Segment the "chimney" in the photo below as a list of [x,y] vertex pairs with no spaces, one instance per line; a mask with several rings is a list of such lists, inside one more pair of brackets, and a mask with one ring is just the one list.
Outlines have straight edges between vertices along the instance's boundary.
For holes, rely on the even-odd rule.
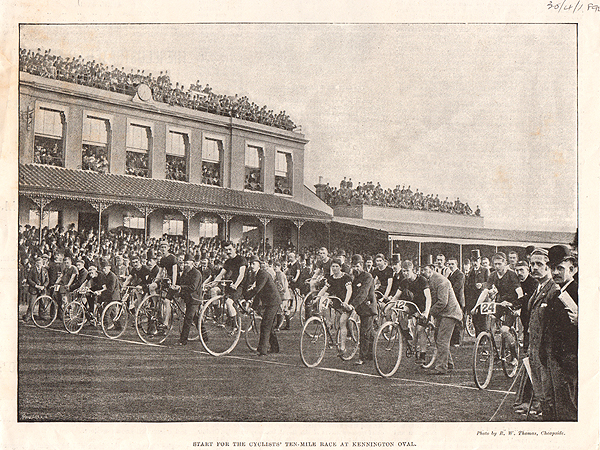
[[326,185],[324,184],[323,183],[323,176],[319,176],[319,183],[315,185],[314,184],[316,194],[321,200],[325,202],[326,200],[325,189]]

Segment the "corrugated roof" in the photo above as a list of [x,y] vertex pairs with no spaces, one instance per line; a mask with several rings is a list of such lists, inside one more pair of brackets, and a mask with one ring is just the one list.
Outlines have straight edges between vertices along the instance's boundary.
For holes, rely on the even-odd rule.
[[167,180],[162,180],[112,174],[104,174],[88,171],[68,169],[46,165],[30,164],[19,164],[19,193],[58,195],[82,199],[134,203],[142,203],[164,207],[168,206],[177,209],[213,209],[217,212],[230,212],[236,214],[264,215],[270,217],[277,217],[323,221],[329,221],[332,216],[325,213],[276,195],[253,192],[240,191],[232,189]]
[[392,236],[405,237],[409,240],[425,242],[436,241],[464,243],[477,242],[488,241],[490,245],[515,245],[526,246],[532,244],[569,244],[573,241],[575,234],[566,232],[526,231],[483,228],[460,227],[444,225],[419,224],[341,217],[334,217],[332,222],[344,225],[349,225],[363,228],[379,230],[387,233]]

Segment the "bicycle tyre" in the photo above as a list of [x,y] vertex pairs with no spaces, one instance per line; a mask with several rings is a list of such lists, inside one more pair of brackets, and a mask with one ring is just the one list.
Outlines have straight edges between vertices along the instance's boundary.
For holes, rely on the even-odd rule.
[[49,328],[56,319],[58,312],[58,304],[50,295],[39,295],[34,301],[30,315],[32,320],[37,327],[42,328]]
[[[359,349],[359,327],[357,322],[353,318],[349,318],[346,325],[348,330],[345,347],[346,351],[342,354],[340,356],[342,360],[346,361],[350,360],[355,356]],[[340,337],[341,335],[340,330],[338,330],[336,341],[340,344]]]
[[300,342],[300,354],[302,362],[306,367],[313,368],[319,365],[323,359],[327,345],[327,334],[325,325],[322,319],[317,316],[313,316],[306,321],[303,327]]
[[465,320],[465,329],[467,333],[470,337],[476,337],[476,330],[473,321],[473,317],[470,313],[466,315]]
[[[300,305],[299,311],[301,324],[302,326],[303,327],[307,320],[307,319],[311,317],[311,312],[307,310],[307,305],[306,307],[307,299],[311,299],[312,301],[316,295],[316,293],[312,292],[310,292],[304,296]],[[312,307],[309,308],[312,310]]]
[[425,362],[422,367],[426,369],[433,367],[436,360],[437,354],[437,347],[435,343],[435,328],[430,322],[425,328],[427,343],[426,351]]
[[165,341],[173,326],[173,308],[170,308],[169,317],[166,324],[164,324],[162,306],[170,300],[161,298],[157,293],[144,298],[137,309],[135,315],[135,325],[137,334],[144,343],[157,345]]
[[257,351],[260,335],[260,328],[262,320],[261,316],[257,314],[252,315],[254,316],[249,316],[248,324],[244,331],[245,333],[245,341],[248,348],[252,351]]
[[509,331],[515,344],[515,352],[516,362],[511,364],[512,356],[509,347],[509,343],[507,342],[507,338],[503,336],[500,345],[500,354],[502,366],[505,375],[509,378],[513,378],[517,373],[519,365],[519,342],[517,336],[517,334],[513,328],[510,328]]
[[494,368],[494,358],[495,360],[493,338],[491,334],[483,330],[478,336],[474,347],[473,356],[473,373],[476,386],[480,389],[486,389],[491,380]]
[[101,324],[104,335],[111,339],[116,339],[123,335],[127,328],[129,321],[129,313],[126,301],[114,301],[110,303],[103,309],[101,317]]
[[67,304],[63,312],[63,323],[67,331],[72,334],[76,334],[80,332],[84,325],[86,321],[86,310],[82,303],[76,300]]
[[202,332],[200,336],[201,343],[206,351],[213,356],[221,356],[230,353],[236,346],[239,341],[242,330],[240,314],[239,310],[234,318],[229,318],[223,300],[223,296],[216,296],[206,302],[201,311],[199,321]]
[[380,376],[387,378],[395,374],[399,367],[401,362],[403,351],[403,338],[398,326],[393,321],[387,321],[378,330],[375,337],[373,350],[374,362],[375,367]]

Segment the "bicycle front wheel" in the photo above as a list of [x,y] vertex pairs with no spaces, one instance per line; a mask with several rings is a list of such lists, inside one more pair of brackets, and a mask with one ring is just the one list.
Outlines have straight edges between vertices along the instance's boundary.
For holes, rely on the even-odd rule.
[[63,323],[67,331],[72,334],[76,334],[80,332],[84,325],[86,321],[85,308],[79,301],[73,301],[67,304],[63,312]]
[[235,347],[240,339],[242,328],[240,315],[238,312],[233,318],[228,315],[224,300],[222,296],[218,296],[208,301],[202,309],[199,320],[201,329],[200,339],[206,351],[213,356],[221,356],[230,353]]
[[378,329],[374,342],[373,354],[375,367],[378,373],[383,377],[391,377],[398,370],[402,358],[403,348],[403,337],[398,326],[394,322],[388,321]]
[[[345,350],[340,356],[342,360],[346,361],[350,360],[355,356],[359,349],[359,327],[355,319],[349,318],[346,323],[347,333],[345,344]],[[337,343],[338,341],[338,348],[341,343],[340,341],[341,337],[341,333],[338,329]]]
[[103,332],[108,338],[113,339],[119,338],[126,330],[129,320],[129,313],[125,302],[118,301],[113,301],[104,308],[101,317],[101,324]]
[[309,318],[305,323],[302,330],[300,345],[300,353],[301,359],[304,365],[310,368],[316,367],[322,360],[324,356],[327,344],[327,337],[325,325],[323,321],[320,317],[315,316]]
[[510,338],[502,336],[500,347],[500,354],[503,371],[508,378],[513,378],[517,372],[519,364],[519,343],[516,332],[513,328],[509,329]]
[[492,335],[484,331],[478,335],[474,348],[473,355],[473,373],[475,383],[479,389],[485,389],[489,384],[492,377],[494,366],[494,345],[492,341]]
[[260,315],[256,314],[249,315],[248,323],[244,330],[245,334],[245,342],[249,349],[253,351],[257,351],[260,335],[260,330],[262,319]]
[[173,325],[173,312],[169,300],[161,298],[158,294],[146,296],[136,311],[135,322],[136,332],[142,341],[149,344],[159,344],[165,341]]
[[54,299],[48,295],[41,295],[36,298],[32,306],[31,317],[35,325],[40,328],[47,328],[55,321],[58,311],[58,305]]

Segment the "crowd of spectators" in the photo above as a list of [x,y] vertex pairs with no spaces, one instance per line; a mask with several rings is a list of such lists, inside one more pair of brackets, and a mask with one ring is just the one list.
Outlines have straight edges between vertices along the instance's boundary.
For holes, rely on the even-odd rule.
[[166,179],[180,181],[187,181],[187,176],[186,163],[185,158],[177,157],[173,157],[167,156],[166,163]]
[[202,175],[202,183],[204,184],[216,186],[221,186],[221,180],[220,171],[218,165],[212,165],[208,163],[203,162]]
[[76,58],[53,55],[50,50],[41,51],[38,47],[37,51],[20,49],[20,70],[29,73],[40,76],[130,95],[135,95],[137,86],[143,83],[150,87],[154,101],[250,121],[291,131],[297,128],[285,111],[276,113],[265,106],[261,107],[244,96],[231,96],[213,93],[209,85],[201,86],[199,80],[187,89],[176,81],[174,87],[167,71],[156,76],[143,70],[126,72],[124,67],[109,66],[95,60],[87,61],[80,55]]
[[288,186],[288,185],[287,181],[283,181],[276,179],[275,184],[275,190],[274,192],[279,194],[292,195],[291,189]]
[[126,152],[126,175],[132,175],[142,177],[149,177],[148,159],[148,155],[143,153],[131,152]]
[[262,184],[260,181],[260,172],[250,172],[246,174],[245,180],[244,189],[252,191],[258,191],[262,192],[263,190]]
[[61,167],[63,166],[62,149],[59,143],[50,140],[38,139],[36,141],[34,148],[34,162],[38,164],[43,164]]
[[93,146],[84,146],[82,149],[82,170],[88,170],[100,173],[109,173],[109,163],[105,155],[107,149],[99,149],[99,147]]
[[374,185],[371,181],[364,184],[359,183],[354,188],[351,179],[344,178],[340,183],[340,188],[332,187],[327,183],[324,190],[324,201],[331,207],[340,206],[363,205],[389,207],[408,209],[434,211],[455,214],[477,216],[482,215],[478,205],[474,212],[468,203],[462,203],[458,197],[455,201],[449,201],[447,196],[444,200],[440,200],[439,195],[425,194],[417,189],[414,193],[410,186],[406,187],[397,185],[394,189],[383,189],[380,183]]

